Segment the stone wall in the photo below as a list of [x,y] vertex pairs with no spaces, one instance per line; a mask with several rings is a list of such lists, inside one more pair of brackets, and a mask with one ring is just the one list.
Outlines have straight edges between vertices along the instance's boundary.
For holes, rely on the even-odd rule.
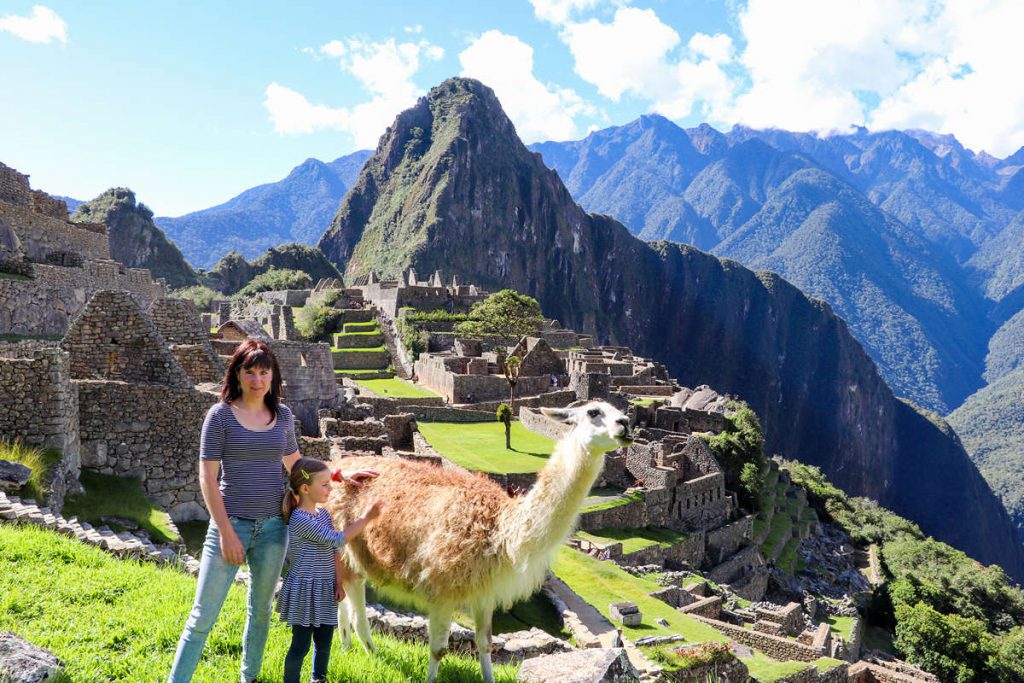
[[258,293],[257,297],[262,300],[272,304],[277,304],[282,306],[299,307],[305,306],[311,294],[311,290],[277,290],[273,291],[266,291]]
[[748,515],[734,522],[707,532],[707,546],[706,550],[710,563],[717,564],[734,553],[746,543],[750,542],[752,534],[754,515]]
[[521,407],[518,416],[522,425],[531,431],[546,437],[554,441],[558,441],[572,430],[572,426],[563,422],[559,422],[544,415],[538,410],[530,407]]
[[170,350],[178,362],[185,371],[191,381],[196,384],[205,383],[219,383],[223,381],[225,370],[225,363],[211,350],[209,343],[203,344],[188,345],[182,344],[172,346]]
[[145,492],[177,521],[204,518],[198,479],[199,440],[203,420],[207,411],[218,399],[215,394],[199,391],[190,386],[185,388],[109,381],[79,380],[74,382],[78,387],[80,402],[80,430],[82,445],[82,466],[106,474],[141,479]]
[[737,642],[752,648],[756,648],[769,657],[782,661],[793,660],[811,662],[828,654],[817,650],[787,638],[775,636],[746,629],[742,627],[697,615],[690,615],[694,618],[714,628]]
[[111,259],[108,239],[105,227],[94,224],[75,224],[64,218],[58,218],[34,211],[31,207],[21,206],[0,202],[0,219],[13,227],[20,241],[25,254],[31,261],[44,262],[48,253],[70,252],[79,254],[89,260]]
[[720,563],[707,572],[707,577],[717,583],[730,583],[748,572],[748,568],[764,566],[765,562],[758,547],[751,545],[738,552],[724,562]]
[[578,528],[584,531],[594,531],[606,528],[642,528],[649,525],[648,507],[646,501],[641,500],[599,510],[582,512],[579,519]]
[[68,485],[78,478],[80,463],[80,446],[78,422],[78,393],[70,381],[70,366],[68,354],[55,347],[30,351],[24,347],[18,350],[4,349],[7,355],[29,354],[30,357],[0,358],[0,436],[0,440],[20,439],[29,445],[59,450],[63,456],[59,465],[52,470],[47,503],[51,509],[60,510]]
[[704,617],[710,619],[716,619],[721,615],[722,600],[722,596],[714,595],[696,601],[688,605],[683,606],[678,609],[682,613]]
[[161,282],[153,282],[147,269],[126,269],[114,262],[100,262],[90,261],[79,267],[66,267],[38,264],[32,264],[33,279],[27,280],[0,279],[0,332],[27,335],[50,335],[63,336],[67,331],[70,321],[82,311],[90,297],[100,290],[124,290],[129,292],[144,310],[153,300],[164,295],[165,288]]
[[163,346],[163,342],[152,322],[141,311],[137,303],[127,292],[105,290],[94,295],[80,315],[73,321],[61,345],[70,355],[72,379],[107,379],[119,381],[158,384],[190,389],[192,382],[171,353]]
[[199,344],[208,343],[209,339],[208,328],[204,328],[200,315],[192,300],[162,297],[153,301],[148,310],[148,315],[159,333],[168,344]]

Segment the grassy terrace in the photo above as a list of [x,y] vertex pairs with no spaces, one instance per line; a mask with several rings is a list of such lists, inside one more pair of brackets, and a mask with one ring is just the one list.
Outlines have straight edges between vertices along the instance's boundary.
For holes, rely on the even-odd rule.
[[581,512],[592,512],[616,507],[634,502],[645,500],[645,494],[641,491],[635,490],[625,491],[616,489],[614,490],[604,490],[596,489],[591,491],[591,495],[585,500]]
[[[118,560],[98,549],[60,535],[33,527],[13,527],[0,525],[0,630],[11,630],[60,657],[68,666],[66,683],[149,682],[166,678],[178,639],[194,597],[196,579],[169,568]],[[344,654],[335,643],[327,678],[334,683],[399,683],[427,678],[428,650],[426,644],[412,644],[377,634],[377,655],[367,655],[358,644]],[[207,641],[204,653],[193,682],[216,683],[237,679],[245,614],[245,586],[232,585],[217,623]],[[272,622],[259,683],[282,681],[284,656],[290,642],[290,630],[275,617]],[[441,662],[439,680],[463,683],[480,681],[479,666],[471,657],[447,655]],[[504,665],[496,667],[496,679],[505,683],[515,681],[517,667]],[[301,680],[309,680],[309,657]]]
[[30,280],[33,278],[19,274],[3,272],[0,272],[0,279],[19,280]]
[[436,397],[435,393],[427,389],[401,379],[394,378],[392,379],[372,379],[356,380],[359,385],[380,396],[391,398],[413,398]]
[[380,327],[378,321],[372,321],[370,322],[360,323],[354,322],[344,323],[342,331],[343,334],[362,333],[380,333]]
[[686,539],[686,535],[666,528],[649,527],[638,529],[623,529],[607,528],[590,532],[578,531],[576,535],[591,542],[604,545],[621,541],[624,553],[628,554],[657,544],[664,548],[668,548]]
[[386,351],[386,346],[382,344],[376,347],[360,348],[341,348],[333,346],[331,348],[331,353],[358,353],[381,352]]
[[504,425],[496,421],[484,423],[440,423],[418,422],[419,429],[424,438],[444,457],[465,468],[482,472],[499,473],[529,473],[539,471],[546,463],[553,450],[554,442],[527,429],[517,422],[511,424],[511,450],[505,448]]

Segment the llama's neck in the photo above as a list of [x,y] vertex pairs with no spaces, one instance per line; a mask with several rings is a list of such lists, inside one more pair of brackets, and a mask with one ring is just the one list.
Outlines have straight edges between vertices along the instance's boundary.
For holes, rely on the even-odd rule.
[[501,532],[506,552],[516,565],[535,559],[546,559],[553,550],[563,543],[572,531],[576,516],[604,464],[603,454],[590,452],[583,441],[573,433],[559,441],[547,465],[538,475],[537,481],[528,494],[518,499],[503,519]]

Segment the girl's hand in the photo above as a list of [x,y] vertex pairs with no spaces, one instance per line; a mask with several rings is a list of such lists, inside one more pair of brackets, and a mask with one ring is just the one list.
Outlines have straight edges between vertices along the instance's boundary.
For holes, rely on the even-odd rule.
[[245,550],[234,531],[230,528],[220,533],[220,548],[224,561],[230,564],[237,565],[243,564],[245,557]]
[[342,584],[340,581],[336,581],[335,590],[335,598],[336,602],[341,602],[345,597],[345,592]]
[[337,470],[332,473],[332,480],[343,483],[349,484],[358,487],[375,478],[380,475],[377,471],[373,469],[362,470],[346,472],[341,470]]
[[370,506],[367,510],[364,516],[367,521],[371,521],[379,516],[381,512],[382,504],[381,500],[375,500]]

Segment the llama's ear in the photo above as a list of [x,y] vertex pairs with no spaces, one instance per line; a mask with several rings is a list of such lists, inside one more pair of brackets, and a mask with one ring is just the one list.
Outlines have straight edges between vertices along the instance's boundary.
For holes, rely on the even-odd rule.
[[540,409],[543,415],[560,422],[570,422],[574,413],[573,411],[564,409],[541,407]]

